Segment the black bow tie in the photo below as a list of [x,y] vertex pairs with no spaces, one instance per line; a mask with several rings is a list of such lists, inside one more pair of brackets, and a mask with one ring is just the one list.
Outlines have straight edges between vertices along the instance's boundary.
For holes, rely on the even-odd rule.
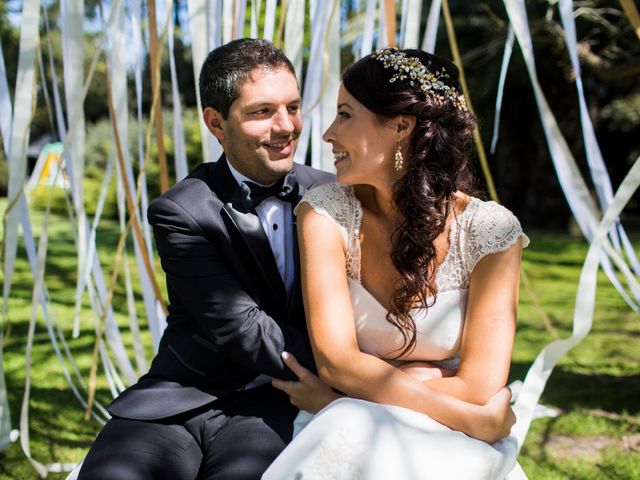
[[242,193],[242,202],[247,210],[253,210],[265,200],[270,197],[274,197],[282,201],[293,203],[295,201],[298,191],[298,183],[295,174],[291,171],[273,184],[265,187],[249,181],[242,182],[240,186]]

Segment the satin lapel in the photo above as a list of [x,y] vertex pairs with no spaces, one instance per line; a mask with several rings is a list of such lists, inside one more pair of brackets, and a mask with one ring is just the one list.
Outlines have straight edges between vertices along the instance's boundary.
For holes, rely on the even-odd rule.
[[223,205],[223,210],[231,221],[243,239],[255,262],[259,270],[272,291],[275,299],[283,299],[276,304],[284,305],[286,298],[286,292],[284,284],[281,278],[269,243],[258,216],[254,212],[243,213],[239,203],[239,195],[233,194],[230,202]]

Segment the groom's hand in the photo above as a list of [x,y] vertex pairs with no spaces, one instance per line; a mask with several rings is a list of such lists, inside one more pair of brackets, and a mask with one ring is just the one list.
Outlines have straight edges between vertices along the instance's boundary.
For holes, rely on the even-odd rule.
[[283,391],[289,395],[291,403],[300,409],[313,413],[317,412],[333,401],[341,396],[310,371],[298,363],[294,356],[287,352],[283,352],[282,357],[284,362],[298,377],[299,381],[288,381],[277,379],[271,380],[274,387]]

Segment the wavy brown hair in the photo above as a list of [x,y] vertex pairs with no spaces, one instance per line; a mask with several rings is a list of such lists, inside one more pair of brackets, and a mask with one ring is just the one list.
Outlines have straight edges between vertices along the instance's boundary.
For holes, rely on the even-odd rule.
[[[404,173],[394,185],[394,202],[401,215],[392,237],[391,259],[401,277],[392,296],[387,321],[399,328],[405,338],[399,357],[409,352],[416,346],[416,327],[410,313],[414,307],[432,307],[436,297],[435,272],[438,266],[434,241],[444,230],[450,212],[455,212],[455,191],[471,193],[474,187],[474,178],[469,163],[473,132],[477,121],[471,112],[457,108],[451,100],[422,90],[418,81],[412,86],[409,79],[389,81],[396,71],[384,68],[383,63],[370,54],[344,70],[342,81],[345,88],[354,98],[377,116],[381,123],[399,115],[413,115],[417,120],[410,140],[409,151],[404,160]],[[458,69],[452,62],[419,50],[400,50],[410,57],[417,57],[429,71],[447,72],[441,80],[461,94]]]

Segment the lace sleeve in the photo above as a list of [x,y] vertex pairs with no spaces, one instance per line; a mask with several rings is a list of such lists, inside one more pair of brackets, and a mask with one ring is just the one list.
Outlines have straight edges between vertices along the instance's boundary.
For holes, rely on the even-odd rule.
[[[345,187],[336,183],[332,183],[319,186],[309,191],[304,195],[299,204],[307,203],[312,207],[315,212],[326,216],[334,221],[342,236],[347,247],[350,243],[350,232],[352,228],[353,221],[352,208],[349,201],[349,197]],[[298,206],[293,212],[297,214]]]
[[463,249],[467,272],[470,274],[480,260],[489,254],[503,252],[512,247],[521,236],[523,240],[523,248],[529,245],[529,239],[524,233],[519,221],[509,210],[493,201],[487,202],[479,201],[478,207],[465,229],[461,234],[466,236]]

